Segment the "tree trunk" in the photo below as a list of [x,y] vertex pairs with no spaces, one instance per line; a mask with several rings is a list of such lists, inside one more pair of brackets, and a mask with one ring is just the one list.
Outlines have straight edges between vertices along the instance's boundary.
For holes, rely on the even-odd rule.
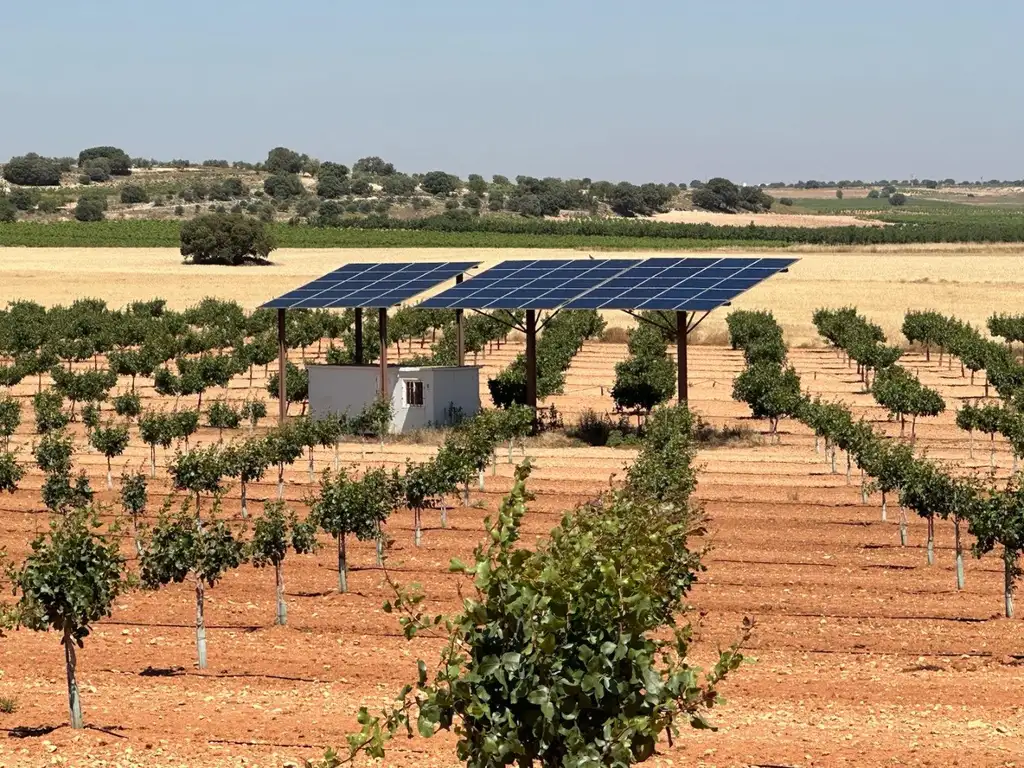
[[905,436],[905,418],[901,413],[900,418],[900,427],[901,425],[900,436],[901,438]]
[[340,464],[340,447],[339,443],[335,443],[334,448],[334,471],[337,472],[339,468]]
[[277,489],[277,494],[278,500],[284,500],[284,464],[283,462],[279,464],[279,469]]
[[337,561],[338,567],[338,591],[343,594],[348,592],[347,576],[348,572],[346,548],[346,539],[345,534],[340,534],[338,537]]
[[927,563],[929,566],[934,565],[934,517],[930,516],[927,519]]
[[995,442],[995,433],[992,433],[990,437],[990,471],[994,473],[995,469],[995,455],[996,451]]
[[899,525],[900,543],[901,547],[906,547],[908,536],[908,529],[907,531],[908,522],[905,508],[900,504],[899,513]]
[[816,455],[820,455],[820,436],[817,434],[815,434],[814,441],[814,450]]
[[155,443],[150,445],[151,473],[151,477],[154,478],[156,477],[156,447]]
[[376,561],[378,567],[383,567],[384,563],[384,534],[378,525],[378,529],[376,539]]
[[421,546],[422,531],[421,530],[421,510],[417,508],[418,509],[414,509],[414,545],[417,547]]
[[956,566],[956,582],[958,590],[963,590],[965,585],[963,556],[960,527],[960,519],[957,517],[954,518],[955,546]]
[[969,431],[969,458],[973,460],[974,458],[974,438],[973,429]]
[[886,494],[883,490],[882,495],[881,518],[883,522],[887,521],[887,503]]
[[197,578],[196,583],[196,637],[198,664],[199,669],[206,669],[207,664],[206,628],[205,626],[204,607],[204,584],[201,578]]
[[467,481],[464,485],[463,500],[464,506],[469,506],[470,500],[469,482]]
[[112,475],[111,461],[110,457],[107,457],[107,473],[106,477],[108,490],[113,490]]
[[65,629],[63,637],[63,642],[65,653],[66,672],[68,693],[70,725],[74,729],[83,729],[83,720],[79,689],[76,676],[77,659],[76,654],[75,641],[70,631]]
[[312,483],[314,482],[315,473],[314,464],[314,450],[312,446],[309,449],[309,461],[308,470],[309,482]]
[[1014,618],[1014,606],[1013,602],[1014,584],[1014,569],[1016,558],[1016,551],[1004,547],[1004,605],[1006,618]]
[[247,482],[243,480],[240,482],[241,504],[241,514],[243,519],[248,519],[247,496]]
[[911,439],[913,443],[916,439],[916,419],[917,417],[915,413],[912,417],[912,426]]
[[448,509],[446,503],[442,498],[441,503],[440,520],[442,529],[447,529],[448,525]]
[[831,450],[831,474],[837,474],[836,463],[836,450],[834,445]]
[[285,592],[282,563],[278,561],[275,566],[276,600],[276,624],[284,627],[287,623],[287,606],[285,600]]
[[514,438],[510,438],[508,446],[508,465],[513,463],[512,455],[513,451]]
[[478,485],[480,492],[484,491],[485,487],[485,473],[483,469],[478,470]]
[[852,483],[851,479],[852,463],[850,454],[847,451],[846,456],[846,483],[848,486]]
[[926,361],[930,363],[930,345],[925,344],[925,347]]

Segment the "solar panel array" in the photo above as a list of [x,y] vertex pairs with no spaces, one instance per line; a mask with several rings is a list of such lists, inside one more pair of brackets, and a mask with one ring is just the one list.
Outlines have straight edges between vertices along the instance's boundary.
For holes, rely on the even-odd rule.
[[798,261],[791,258],[685,258],[556,260],[506,261],[421,303],[424,308],[505,309],[603,309],[709,311],[730,302],[733,298]]
[[404,302],[476,266],[480,262],[414,262],[410,263],[355,263],[349,264],[264,304],[263,308],[276,309],[309,308],[388,308]]

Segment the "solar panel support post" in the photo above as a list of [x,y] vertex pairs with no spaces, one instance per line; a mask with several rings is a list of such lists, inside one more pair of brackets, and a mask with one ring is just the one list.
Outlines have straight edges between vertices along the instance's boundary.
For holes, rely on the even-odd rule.
[[536,353],[536,341],[537,325],[536,310],[526,310],[526,396],[527,404],[536,414],[537,402],[537,376]]
[[387,321],[387,308],[379,308],[380,354],[380,373],[381,377],[380,390],[380,398],[389,402],[387,360],[388,344]]
[[279,369],[278,395],[279,403],[279,423],[283,424],[286,420],[288,407],[287,390],[287,356],[288,350],[286,336],[286,310],[282,308],[277,310],[277,324],[279,353],[278,357]]
[[687,333],[688,313],[684,311],[676,311],[677,361],[678,391],[678,399],[680,403],[688,402],[688,378],[687,355]]
[[363,312],[362,308],[355,308],[354,313],[354,363],[357,365],[363,365]]
[[[465,346],[464,323],[464,310],[460,308],[455,310],[457,337],[457,363],[460,368],[465,365]],[[457,285],[463,283],[463,275],[461,274],[456,276],[455,281]]]

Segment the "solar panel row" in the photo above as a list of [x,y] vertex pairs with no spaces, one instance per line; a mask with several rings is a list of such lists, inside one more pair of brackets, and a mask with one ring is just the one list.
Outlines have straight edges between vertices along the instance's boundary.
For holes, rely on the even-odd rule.
[[263,305],[270,309],[313,308],[387,308],[404,302],[476,266],[480,262],[417,262],[413,263],[355,263],[346,265]]
[[505,262],[422,303],[427,308],[502,309],[604,309],[709,311],[727,303],[737,296],[794,263],[793,258],[653,258],[648,260],[610,259],[519,261]]

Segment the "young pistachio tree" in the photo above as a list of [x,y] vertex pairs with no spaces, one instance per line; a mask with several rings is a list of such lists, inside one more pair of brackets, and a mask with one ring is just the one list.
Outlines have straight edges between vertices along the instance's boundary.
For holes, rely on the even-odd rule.
[[63,429],[70,421],[69,417],[63,410],[63,397],[59,392],[52,390],[37,393],[33,398],[33,407],[36,433],[41,435],[54,430]]
[[[302,414],[305,413],[308,397],[308,372],[305,367],[300,368],[289,361],[286,365],[286,398],[288,403],[302,403]],[[277,400],[279,395],[279,373],[274,373],[269,378],[266,388],[271,398]]]
[[198,447],[184,453],[177,452],[169,467],[175,489],[189,492],[194,498],[196,517],[200,518],[201,493],[218,494],[223,490],[221,484],[227,470],[223,449],[218,445],[212,445],[206,448]]
[[0,492],[7,492],[13,495],[17,490],[18,485],[25,475],[25,470],[17,463],[15,453],[5,451],[0,453]]
[[77,509],[62,517],[52,519],[49,534],[38,536],[32,543],[32,551],[20,568],[10,571],[9,578],[20,597],[15,611],[18,624],[37,631],[52,629],[60,633],[64,651],[71,727],[77,729],[83,728],[82,710],[77,677],[77,648],[82,648],[94,622],[110,615],[113,602],[123,589],[124,562],[115,536],[100,533],[100,524],[94,512],[88,509]]
[[912,418],[911,438],[916,438],[916,419],[921,416],[937,416],[945,410],[945,402],[939,393],[921,384],[918,378],[899,366],[893,366],[878,372],[871,390],[876,401],[888,410],[892,417],[900,421],[901,437],[905,434],[905,422],[908,415]]
[[8,396],[0,400],[0,438],[3,438],[4,451],[10,451],[10,439],[15,433],[21,421],[21,414],[20,403],[12,397]]
[[152,530],[141,555],[141,580],[144,586],[154,589],[170,583],[181,583],[190,576],[195,579],[196,613],[196,639],[198,668],[205,669],[207,665],[207,652],[204,598],[206,589],[214,586],[228,570],[239,567],[245,561],[245,545],[224,522],[213,517],[200,526],[197,522],[198,512],[193,514],[186,500],[178,514],[173,516],[163,512]]
[[218,440],[223,443],[223,433],[225,429],[233,430],[238,428],[241,423],[242,415],[240,411],[234,408],[224,399],[217,399],[207,407],[207,422],[208,426],[218,429]]
[[360,480],[351,479],[344,470],[333,476],[330,470],[325,471],[320,483],[320,492],[310,500],[311,517],[326,532],[337,540],[338,588],[339,593],[348,593],[348,581],[347,536],[354,535],[360,540],[380,539],[382,523],[387,520],[396,505],[400,486],[396,475],[390,475],[383,469],[369,470]]
[[143,413],[139,419],[139,432],[142,439],[150,448],[151,477],[156,477],[156,448],[158,444],[165,450],[169,449],[173,443],[175,431],[171,416],[161,412],[150,412]]
[[[419,548],[422,538],[422,512],[438,503],[445,490],[443,476],[435,460],[420,464],[407,463],[405,473],[402,479],[405,505],[413,511],[414,523],[414,545]],[[443,529],[447,527],[447,514],[444,510],[441,523]]]
[[249,424],[249,432],[252,433],[260,420],[266,417],[267,411],[265,402],[261,400],[246,400],[242,405],[240,411],[241,417]]
[[290,548],[298,554],[306,554],[314,552],[317,546],[316,532],[317,526],[314,520],[299,521],[294,511],[288,511],[282,501],[265,502],[262,516],[256,520],[252,539],[248,546],[253,566],[259,568],[272,565],[275,571],[276,597],[276,624],[283,626],[287,624],[287,609],[283,573],[283,562]]
[[55,513],[90,504],[94,495],[83,470],[76,478],[72,478],[72,459],[74,448],[72,438],[61,429],[45,434],[33,451],[37,465],[46,475],[41,490],[41,497],[46,507]]
[[995,472],[995,456],[996,450],[995,437],[1000,431],[1006,417],[1004,408],[996,404],[988,404],[980,406],[972,406],[965,404],[958,415],[958,426],[968,425],[973,426],[971,433],[975,430],[987,434],[990,438],[990,457],[989,467],[991,472]]
[[735,380],[732,395],[733,399],[747,403],[750,407],[755,418],[768,418],[770,425],[770,435],[774,438],[778,438],[778,423],[781,417],[796,414],[803,399],[800,390],[800,378],[792,367],[784,368],[771,362],[759,362],[747,367]]
[[142,547],[139,534],[140,520],[144,514],[148,501],[148,492],[146,476],[143,472],[125,472],[121,476],[120,498],[123,512],[130,517],[136,554],[142,556]]
[[142,412],[142,407],[141,398],[137,392],[132,391],[119,394],[113,398],[113,404],[115,412],[117,415],[129,421],[140,416]]
[[302,455],[303,445],[296,428],[290,424],[283,424],[269,431],[264,438],[267,457],[270,463],[278,466],[278,478],[277,491],[279,500],[284,500],[284,476],[285,466],[293,463]]
[[179,411],[175,411],[169,414],[170,424],[172,431],[173,438],[179,442],[183,441],[186,452],[189,448],[189,438],[197,432],[199,425],[199,412],[189,409]]
[[224,450],[224,461],[227,475],[231,477],[238,477],[240,484],[240,506],[243,519],[248,518],[248,484],[261,480],[271,462],[268,452],[266,440],[256,438],[249,438],[248,440],[230,445]]
[[[882,441],[877,450],[868,452],[863,456],[865,470],[874,480],[870,487],[880,491],[882,495],[881,518],[883,522],[887,520],[887,495],[898,491],[904,483],[914,458],[912,449],[907,444]],[[901,520],[901,543],[906,546],[906,529]]]
[[106,477],[108,490],[113,489],[111,459],[123,454],[129,444],[129,431],[127,426],[117,425],[109,423],[105,426],[95,428],[89,435],[90,444],[106,457],[107,465],[107,473]]
[[930,462],[923,460],[916,460],[910,463],[900,491],[900,502],[902,506],[912,510],[927,520],[927,565],[934,565],[934,524],[936,515],[942,513],[944,506],[943,500],[938,496],[946,490],[940,473]]
[[1024,547],[1024,488],[1018,478],[1013,478],[1004,491],[993,490],[979,503],[974,516],[969,520],[969,530],[976,538],[974,553],[978,558],[994,549],[997,544],[1003,546],[1004,584],[1004,609],[1007,618],[1014,618],[1014,585],[1021,572],[1018,563],[1019,556]]
[[952,519],[954,526],[956,586],[957,590],[963,590],[965,586],[962,535],[962,524],[964,520],[970,521],[974,519],[984,498],[980,484],[975,477],[958,478],[948,470],[936,473],[933,495],[936,505],[936,513],[944,520]]
[[265,372],[270,363],[277,359],[279,353],[277,341],[272,333],[267,332],[256,335],[251,342],[245,345],[243,351],[244,360],[249,369],[249,389],[252,390],[253,378],[253,373],[256,366],[262,366]]

